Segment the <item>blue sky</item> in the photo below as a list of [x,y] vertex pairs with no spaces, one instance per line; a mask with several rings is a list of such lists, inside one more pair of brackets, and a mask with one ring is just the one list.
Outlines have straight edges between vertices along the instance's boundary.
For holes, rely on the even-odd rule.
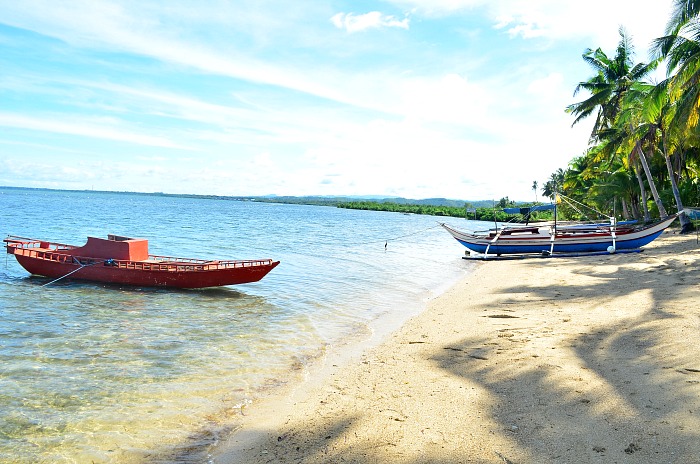
[[593,74],[581,58],[584,49],[600,47],[613,56],[621,24],[633,38],[639,61],[646,61],[649,42],[663,34],[673,0],[425,0],[346,1],[216,0],[0,0],[0,185],[11,186],[227,195],[381,195],[415,198],[444,197],[469,200],[498,199],[534,200],[533,181],[544,182],[550,174],[584,152],[593,120],[571,127],[573,117],[563,110],[586,95],[572,96],[577,83]]

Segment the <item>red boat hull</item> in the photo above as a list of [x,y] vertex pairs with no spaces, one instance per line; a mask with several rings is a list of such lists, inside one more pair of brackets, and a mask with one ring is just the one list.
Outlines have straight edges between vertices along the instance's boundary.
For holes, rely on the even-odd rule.
[[251,283],[259,281],[278,265],[279,261],[247,267],[192,271],[184,270],[149,270],[133,269],[125,270],[103,265],[85,266],[78,270],[81,265],[53,262],[25,256],[16,255],[18,263],[31,274],[53,278],[58,278],[73,273],[67,278],[125,285],[182,288],[201,288]]
[[[76,247],[27,239],[7,239],[7,253],[14,254],[19,264],[31,274],[53,278],[65,278],[123,285],[178,288],[202,288],[250,283],[259,281],[278,265],[280,261],[260,260],[213,261],[153,256],[139,261],[107,258],[100,256],[85,257],[82,253],[87,247]],[[128,239],[137,244],[142,239]],[[93,242],[100,243],[99,239]],[[102,243],[107,246],[112,244]]]

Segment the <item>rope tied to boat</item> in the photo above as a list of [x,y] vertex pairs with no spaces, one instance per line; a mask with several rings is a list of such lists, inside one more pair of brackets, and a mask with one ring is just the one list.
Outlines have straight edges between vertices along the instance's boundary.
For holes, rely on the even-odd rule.
[[428,231],[434,229],[441,227],[439,223],[438,225],[433,226],[414,232],[391,238],[380,240],[374,240],[363,242],[347,243],[347,245],[366,245],[371,244],[380,243],[384,242],[384,249],[386,250],[388,246],[388,242],[397,240],[420,234]]
[[96,264],[105,263],[111,260],[94,261],[90,263],[84,264],[81,263],[80,260],[75,257],[72,258],[74,262],[80,265],[78,268],[54,280],[42,285],[44,287],[54,283],[77,272],[86,267],[92,266]]

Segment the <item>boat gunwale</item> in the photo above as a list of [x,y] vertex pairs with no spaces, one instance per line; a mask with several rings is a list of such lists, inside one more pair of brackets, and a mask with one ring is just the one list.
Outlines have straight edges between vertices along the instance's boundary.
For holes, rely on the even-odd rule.
[[147,260],[123,260],[72,255],[70,251],[81,247],[15,236],[10,236],[2,241],[6,242],[7,253],[20,256],[67,265],[78,266],[89,266],[103,263],[108,266],[118,269],[148,271],[187,272],[218,271],[227,269],[271,266],[275,262],[271,259],[221,260],[212,260],[154,255],[149,255]]
[[621,249],[646,245],[660,234],[677,218],[679,214],[674,214],[653,223],[631,229],[627,226],[619,232],[612,226],[605,230],[595,233],[579,233],[548,235],[544,233],[528,235],[478,235],[458,230],[444,223],[440,223],[455,239],[468,249],[477,253],[509,254],[522,253],[538,253],[546,250],[541,248],[549,248],[550,253],[555,249],[569,251],[576,251],[602,247],[607,244],[605,239],[609,239],[614,247]]

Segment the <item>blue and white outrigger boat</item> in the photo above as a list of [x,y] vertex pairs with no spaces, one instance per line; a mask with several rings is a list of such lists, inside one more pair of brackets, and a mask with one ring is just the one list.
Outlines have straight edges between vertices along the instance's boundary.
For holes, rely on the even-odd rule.
[[524,254],[538,254],[551,257],[557,253],[598,253],[637,250],[653,241],[679,216],[675,214],[652,224],[642,226],[626,223],[618,223],[612,218],[610,223],[582,224],[560,224],[555,223],[538,225],[503,225],[487,231],[477,232],[464,232],[443,223],[440,224],[460,243],[472,252],[483,257]]

